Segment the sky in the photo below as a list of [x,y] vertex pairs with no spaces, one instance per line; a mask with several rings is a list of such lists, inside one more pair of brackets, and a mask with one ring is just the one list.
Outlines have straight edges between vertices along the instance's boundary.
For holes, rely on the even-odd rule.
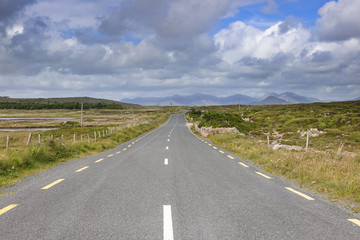
[[175,94],[184,95],[203,93],[222,97],[238,94],[259,97],[269,93],[293,92],[305,96],[334,101],[351,100],[360,97],[360,0],[354,0],[150,0],[0,0],[0,96],[23,98],[36,97],[66,97],[85,96],[118,100],[125,98],[170,96]]

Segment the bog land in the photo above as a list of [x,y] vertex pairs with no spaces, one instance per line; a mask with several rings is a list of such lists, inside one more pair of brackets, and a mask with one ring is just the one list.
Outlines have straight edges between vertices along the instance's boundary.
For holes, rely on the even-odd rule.
[[[360,212],[360,101],[350,101],[348,102],[318,103],[306,104],[254,106],[240,106],[240,111],[238,105],[226,106],[213,106],[192,108],[187,115],[188,121],[192,123],[192,130],[225,149],[234,153],[243,158],[248,159],[265,170],[274,174],[281,175],[294,182],[317,192],[324,193],[335,202],[341,202],[356,212]],[[218,131],[216,130],[232,128],[236,131]],[[308,131],[309,133],[308,149],[306,152],[306,146]]]
[[[166,121],[169,116],[169,108],[153,107],[142,108],[138,106],[126,106],[123,108],[117,108],[87,109],[83,111],[83,120],[81,128],[81,109],[37,109],[33,110],[11,109],[0,109],[0,129],[13,130],[15,131],[0,131],[0,187],[10,186],[19,179],[69,160],[98,153],[114,147],[122,143],[130,140],[157,127]],[[43,131],[43,128],[52,128],[52,130]],[[31,132],[23,130],[31,128]]]

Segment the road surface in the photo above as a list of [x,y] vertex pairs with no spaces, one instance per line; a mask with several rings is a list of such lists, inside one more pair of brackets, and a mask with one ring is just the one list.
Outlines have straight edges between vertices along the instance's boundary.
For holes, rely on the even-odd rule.
[[227,239],[360,239],[360,227],[359,216],[325,200],[322,196],[311,193],[292,184],[257,168],[245,160],[240,159],[209,142],[192,135],[187,128],[183,113],[171,117],[167,123],[152,132],[100,154],[71,161],[35,175],[6,190],[13,193],[0,198],[0,239],[171,239],[198,240]]

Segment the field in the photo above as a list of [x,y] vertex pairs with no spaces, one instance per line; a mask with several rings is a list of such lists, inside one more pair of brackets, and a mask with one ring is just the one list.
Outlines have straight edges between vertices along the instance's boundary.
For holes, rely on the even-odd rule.
[[[121,109],[113,109],[99,110],[91,109],[83,112],[83,127],[81,127],[81,110],[0,110],[0,118],[72,118],[70,119],[54,119],[0,120],[0,129],[47,128],[54,128],[56,129],[45,131],[34,130],[28,131],[18,131],[14,132],[0,131],[0,187],[11,184],[21,178],[68,160],[84,156],[98,153],[114,147],[153,129],[165,122],[169,115],[168,108],[139,108],[123,110]],[[27,144],[30,132],[33,135],[29,145]],[[6,150],[7,141],[9,135],[9,145]]]
[[[268,172],[283,176],[290,180],[315,191],[325,194],[335,202],[341,202],[356,212],[360,212],[360,101],[348,102],[322,103],[287,105],[257,106],[241,106],[240,113],[237,106],[220,106],[200,107],[192,109],[187,115],[188,120],[193,123],[197,122],[199,127],[235,127],[240,133],[227,133],[223,134],[214,132],[206,136],[210,141],[243,158],[248,159]],[[303,150],[298,151],[281,149],[273,150],[274,144],[301,146]],[[315,129],[318,134],[310,137],[309,146],[309,151],[305,151],[306,139],[306,132],[310,129]],[[267,135],[270,136],[270,147],[267,143]]]

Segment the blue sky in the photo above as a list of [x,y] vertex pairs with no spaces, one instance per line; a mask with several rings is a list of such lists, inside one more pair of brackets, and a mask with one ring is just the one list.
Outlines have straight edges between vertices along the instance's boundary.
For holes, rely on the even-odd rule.
[[200,0],[94,0],[90,1],[78,0],[5,0],[0,2],[0,95],[15,97],[51,97],[84,96],[108,98],[116,100],[141,96],[167,96],[178,94],[208,93],[218,96],[227,96],[240,93],[257,98],[271,92],[295,92],[302,95],[327,100],[347,100],[360,97],[360,22],[357,17],[360,10],[360,1],[354,0]]

